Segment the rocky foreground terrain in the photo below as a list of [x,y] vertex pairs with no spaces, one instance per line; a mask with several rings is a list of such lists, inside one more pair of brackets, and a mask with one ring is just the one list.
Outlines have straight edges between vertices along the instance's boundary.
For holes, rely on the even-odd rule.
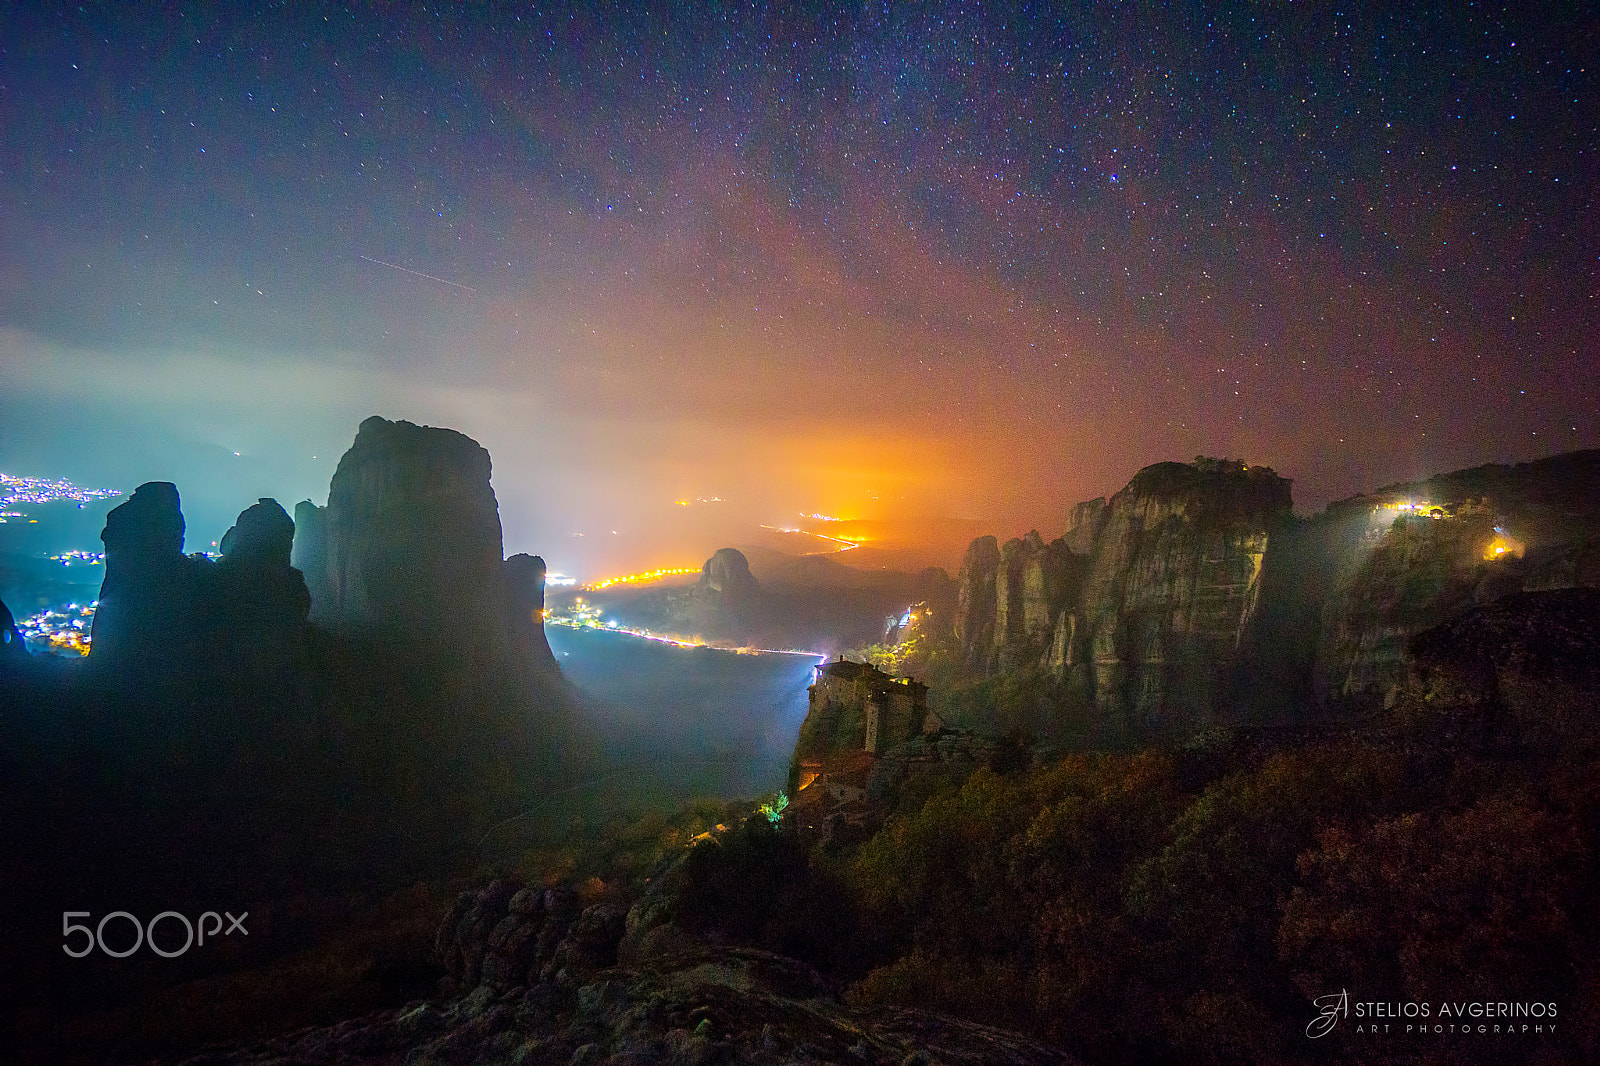
[[765,951],[707,943],[661,920],[661,899],[649,895],[627,912],[609,901],[588,904],[570,888],[542,889],[504,878],[461,897],[439,932],[438,949],[450,973],[442,987],[452,994],[251,1045],[218,1048],[181,1060],[184,1066],[326,1064],[657,1064],[919,1064],[1070,1064],[1073,1057],[1018,1034],[916,1009],[849,1006],[821,974],[802,962]]

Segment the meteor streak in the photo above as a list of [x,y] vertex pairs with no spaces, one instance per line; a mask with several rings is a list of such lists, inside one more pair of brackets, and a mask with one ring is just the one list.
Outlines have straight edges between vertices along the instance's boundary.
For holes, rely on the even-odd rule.
[[358,255],[358,258],[372,263],[408,273],[454,287],[476,295],[476,290],[468,286],[431,275],[409,268],[363,255]]

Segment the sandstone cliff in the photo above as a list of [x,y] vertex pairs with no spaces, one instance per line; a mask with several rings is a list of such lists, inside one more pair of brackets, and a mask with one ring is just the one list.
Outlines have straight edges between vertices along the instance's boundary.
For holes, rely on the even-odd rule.
[[375,417],[366,418],[332,478],[327,506],[313,526],[322,543],[308,543],[303,558],[322,556],[322,568],[310,583],[325,595],[313,603],[313,618],[339,630],[357,633],[398,633],[409,637],[444,639],[450,634],[479,636],[498,623],[504,613],[501,530],[496,499],[490,484],[491,458],[475,441],[457,432]]
[[1600,585],[1600,452],[1581,452],[1515,466],[1490,465],[1387,488],[1332,505],[1315,519],[1297,520],[1290,513],[1290,484],[1269,469],[1226,460],[1158,464],[1142,471],[1116,496],[1079,505],[1064,536],[1048,544],[1035,532],[1001,546],[990,536],[973,541],[961,569],[955,645],[970,677],[1032,678],[1046,685],[1055,717],[1086,718],[1093,730],[1179,732],[1245,720],[1278,720],[1316,708],[1352,713],[1392,704],[1412,665],[1411,638],[1477,605],[1520,591]]
[[1165,463],[1144,469],[1120,494],[1076,506],[1068,533],[1048,544],[1034,531],[997,549],[992,536],[974,541],[962,569],[958,626],[964,663],[984,674],[1032,672],[1048,676],[1074,703],[1093,708],[1098,719],[1117,728],[1162,728],[1171,723],[1208,723],[1217,715],[1257,609],[1262,563],[1270,539],[1290,516],[1289,483],[1267,468],[1210,460],[1193,464]]
[[1387,488],[1335,504],[1311,523],[1306,568],[1325,572],[1313,677],[1317,699],[1325,705],[1358,709],[1392,702],[1410,667],[1409,639],[1478,603],[1487,603],[1514,592],[1600,585],[1600,451],[1588,451],[1512,466],[1493,464]]
[[1165,728],[1177,724],[1207,725],[1219,714],[1258,606],[1262,565],[1271,540],[1291,516],[1290,483],[1268,468],[1220,462],[1188,464],[1165,463],[1146,468],[1107,504],[1095,542],[1081,597],[1081,622],[1061,621],[1070,630],[1056,639],[1072,653],[1074,643],[1083,658],[1077,659],[1099,716],[1139,727]]

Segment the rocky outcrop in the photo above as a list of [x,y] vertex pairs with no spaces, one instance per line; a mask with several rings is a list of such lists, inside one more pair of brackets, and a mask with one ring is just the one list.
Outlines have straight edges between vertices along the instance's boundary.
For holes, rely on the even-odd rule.
[[618,945],[625,931],[626,909],[613,902],[584,903],[570,886],[546,888],[527,886],[515,879],[502,879],[459,897],[438,933],[435,950],[458,990],[469,991],[483,984],[497,991],[558,980],[564,983],[585,980],[599,970],[616,965]]
[[102,538],[106,546],[106,574],[92,628],[91,661],[96,667],[208,691],[223,682],[229,690],[250,687],[282,675],[297,658],[311,599],[299,571],[289,564],[295,525],[276,501],[264,498],[243,512],[222,539],[220,560],[182,554],[185,524],[176,487],[169,483],[148,483],[108,514]]
[[134,670],[141,673],[165,673],[178,664],[192,661],[204,637],[213,630],[213,603],[207,579],[212,565],[203,557],[194,558],[183,555],[185,526],[178,490],[171,482],[153,482],[140,485],[128,501],[109,511],[101,538],[105,547],[105,576],[91,630],[92,661],[98,666]]
[[328,602],[326,538],[326,510],[307,499],[296,504],[293,517],[294,531],[291,552],[291,565],[301,571],[314,604]]
[[1491,602],[1474,604],[1445,623],[1419,633],[1410,640],[1410,673],[1396,701],[1402,717],[1425,727],[1427,733],[1451,745],[1525,756],[1530,751],[1552,751],[1575,744],[1589,751],[1600,734],[1600,719],[1593,713],[1600,693],[1600,591],[1590,587],[1513,593]]
[[1270,539],[1290,518],[1289,483],[1267,468],[1207,459],[1193,464],[1166,463],[1146,468],[1117,496],[1078,505],[1067,534],[1048,544],[1034,531],[997,549],[992,536],[973,541],[962,569],[958,631],[963,662],[981,674],[1028,671],[1048,677],[1075,703],[1091,708],[1099,720],[1115,728],[1154,729],[1211,722],[1229,685],[1256,612],[1262,565]]
[[321,555],[322,568],[309,583],[325,594],[313,601],[313,618],[341,631],[400,635],[443,643],[474,642],[496,626],[504,614],[501,529],[497,504],[490,482],[491,458],[475,441],[458,432],[372,417],[364,421],[331,480],[328,501],[301,556],[311,567]]
[[759,585],[751,573],[749,563],[745,555],[736,548],[720,548],[704,565],[699,587],[724,610],[736,612],[744,608],[759,592]]
[[1068,536],[1046,544],[1036,530],[1031,532],[997,547],[994,536],[978,538],[970,545],[958,579],[956,628],[965,666],[984,674],[1048,667],[1056,631],[1064,613],[1075,611],[1089,557],[1071,551]]
[[1568,454],[1517,466],[1490,465],[1387,488],[1333,505],[1310,524],[1304,570],[1327,574],[1319,588],[1319,634],[1314,653],[1314,687],[1320,704],[1354,710],[1391,704],[1408,677],[1411,638],[1477,604],[1488,603],[1515,592],[1600,585],[1600,450]]
[[997,573],[993,663],[1001,670],[1047,665],[1057,622],[1077,603],[1089,557],[1071,552],[1065,537],[1046,545],[1035,530],[1024,537],[1009,542],[1001,548],[1001,565]]
[[960,648],[963,664],[969,669],[986,672],[990,669],[994,640],[997,603],[997,591],[1001,554],[996,537],[990,535],[973,539],[965,554],[957,578],[958,592],[954,634]]
[[522,660],[539,667],[551,668],[555,663],[544,629],[545,582],[547,567],[542,557],[519,554],[505,560],[503,566],[508,616],[506,626],[515,654]]
[[1136,729],[1206,726],[1220,711],[1257,608],[1262,567],[1271,540],[1291,516],[1290,483],[1267,468],[1218,460],[1191,464],[1165,463],[1146,468],[1107,504],[1082,591],[1082,622],[1073,638],[1084,651],[1082,665],[1097,715],[1104,721],[1124,723]]
[[1104,496],[1092,500],[1077,504],[1070,514],[1066,531],[1061,539],[1065,542],[1067,549],[1078,555],[1089,555],[1093,549],[1108,505]]
[[1079,505],[1063,538],[1048,544],[1035,533],[998,547],[991,536],[973,541],[962,569],[956,643],[959,657],[972,675],[1028,674],[1047,682],[1058,714],[1088,714],[1096,729],[1181,732],[1229,722],[1280,719],[1297,707],[1357,712],[1393,704],[1413,665],[1412,638],[1476,605],[1523,591],[1600,585],[1600,452],[1590,450],[1516,466],[1489,465],[1381,490],[1338,503],[1310,520],[1291,517],[1289,483],[1268,469],[1215,458],[1146,467],[1116,496]]
[[301,572],[290,564],[296,525],[275,499],[263,498],[242,513],[220,542],[221,557],[214,569],[218,620],[227,655],[235,671],[256,679],[285,671],[298,657],[312,599]]
[[235,524],[224,535],[220,543],[220,554],[231,566],[282,569],[290,567],[295,525],[283,508],[272,498],[260,498],[257,504],[240,513]]
[[[566,965],[551,972],[555,959],[593,926],[597,943],[610,942],[616,918],[591,906],[570,919],[550,916],[549,905],[569,906],[570,891],[528,888],[507,879],[464,897],[441,930],[441,945],[461,990],[450,995],[244,1046],[214,1047],[183,1062],[188,1066],[339,1062],[360,1066],[409,1062],[471,1063],[490,1062],[570,1064],[639,1063],[823,1066],[849,1062],[884,1066],[937,1062],[957,1066],[1071,1066],[1072,1056],[1018,1034],[917,1009],[846,1006],[814,969],[794,959],[751,948],[702,945],[631,964],[591,970]],[[541,967],[551,927],[567,930]],[[501,960],[517,959],[502,974]]]

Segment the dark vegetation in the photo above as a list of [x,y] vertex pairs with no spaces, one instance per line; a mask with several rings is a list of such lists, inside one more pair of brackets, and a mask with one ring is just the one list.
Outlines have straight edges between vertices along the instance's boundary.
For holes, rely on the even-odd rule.
[[[1030,765],[1013,757],[963,774],[944,767],[901,783],[870,840],[805,850],[790,831],[756,822],[689,857],[675,872],[677,919],[705,936],[799,956],[846,986],[850,1002],[928,1007],[1057,1042],[1091,1062],[1232,1062],[1333,1061],[1373,1054],[1384,1061],[1591,1061],[1600,1045],[1600,985],[1593,968],[1600,928],[1592,907],[1600,842],[1600,784],[1594,779],[1596,660],[1587,656],[1600,596],[1580,591],[1511,598],[1417,642],[1426,674],[1389,713],[1363,723],[1323,729],[1214,731],[1184,746],[1056,756]],[[1358,1035],[1348,1018],[1322,1043],[1304,1039],[1312,999],[1344,988],[1359,998],[1432,1002],[1533,1001],[1558,1005],[1557,1036],[1450,1041]]]

